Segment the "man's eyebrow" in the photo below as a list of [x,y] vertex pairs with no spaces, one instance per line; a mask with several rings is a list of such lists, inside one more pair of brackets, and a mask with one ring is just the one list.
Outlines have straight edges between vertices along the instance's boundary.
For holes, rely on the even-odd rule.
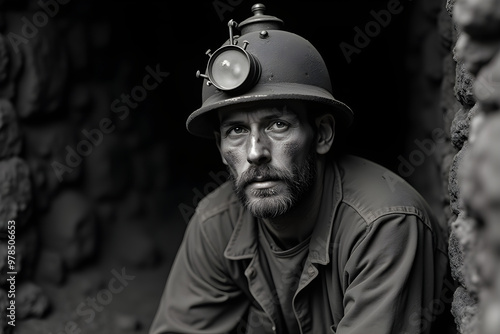
[[236,125],[240,125],[244,122],[240,120],[224,120],[220,123],[220,127],[230,127]]
[[[262,117],[262,119],[266,121],[285,117],[292,118],[297,118],[297,116],[294,112],[285,113],[282,111],[276,111]],[[245,121],[236,119],[237,120],[227,119],[222,119],[222,120],[220,124],[220,127],[227,127],[236,125],[240,125],[244,123],[244,122]]]
[[278,118],[287,117],[291,118],[295,118],[298,116],[294,113],[292,113],[276,112],[269,115],[263,117],[263,119],[269,120]]

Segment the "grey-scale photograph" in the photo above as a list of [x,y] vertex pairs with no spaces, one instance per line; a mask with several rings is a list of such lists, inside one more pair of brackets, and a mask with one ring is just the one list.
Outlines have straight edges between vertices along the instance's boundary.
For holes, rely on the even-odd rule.
[[0,334],[500,334],[500,0],[344,0],[290,1],[208,0],[200,1],[122,0],[0,0]]

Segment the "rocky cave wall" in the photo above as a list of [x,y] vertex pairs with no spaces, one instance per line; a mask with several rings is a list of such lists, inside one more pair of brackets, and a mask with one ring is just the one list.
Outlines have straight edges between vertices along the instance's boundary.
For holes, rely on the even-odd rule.
[[451,137],[454,148],[458,151],[454,157],[450,171],[449,184],[451,207],[453,215],[450,221],[450,256],[454,277],[461,285],[456,291],[452,310],[461,333],[500,333],[500,321],[498,317],[500,307],[499,262],[499,248],[500,243],[498,206],[500,202],[499,180],[500,176],[500,128],[499,124],[500,96],[500,1],[492,0],[475,1],[467,0],[449,0],[445,7],[453,19],[453,58],[456,62],[454,92],[459,104],[455,104],[455,116],[451,125]]
[[[500,289],[499,250],[500,240],[498,207],[500,203],[500,124],[498,111],[500,106],[500,0],[467,0],[425,1],[419,3],[416,17],[419,23],[412,24],[410,71],[413,76],[411,117],[419,124],[417,132],[409,136],[408,155],[418,150],[425,154],[425,161],[409,179],[417,186],[439,215],[445,231],[449,234],[449,256],[453,282],[449,282],[449,291],[456,285],[451,310],[458,333],[500,333]],[[445,131],[444,138],[433,136],[433,131]]]
[[[145,221],[156,221],[161,214],[167,179],[165,143],[151,132],[153,119],[147,107],[128,110],[118,114],[113,112],[112,105],[124,92],[140,99],[145,87],[131,91],[147,72],[147,68],[137,76],[132,71],[134,59],[123,54],[123,48],[115,48],[112,43],[115,33],[107,20],[100,20],[91,1],[72,6],[67,0],[45,1],[45,7],[34,1],[0,1],[0,290],[0,332],[8,332],[14,328],[8,325],[4,312],[9,305],[8,291],[15,289],[16,321],[32,317],[42,317],[51,311],[51,300],[39,286],[46,284],[57,286],[63,284],[68,274],[107,254],[117,257],[134,266],[149,266],[155,261],[155,244],[144,230]],[[9,230],[15,231],[15,252],[8,253]],[[17,272],[14,286],[8,282],[9,272]],[[111,244],[117,245],[112,255],[108,252]],[[15,257],[15,262],[7,262],[9,253]]]

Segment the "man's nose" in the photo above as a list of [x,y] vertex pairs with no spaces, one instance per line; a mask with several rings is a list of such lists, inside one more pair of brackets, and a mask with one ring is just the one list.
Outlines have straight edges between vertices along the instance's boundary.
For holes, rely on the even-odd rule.
[[265,139],[259,134],[252,134],[249,139],[247,151],[247,161],[251,164],[257,165],[261,165],[270,162],[271,158],[271,154],[267,143]]

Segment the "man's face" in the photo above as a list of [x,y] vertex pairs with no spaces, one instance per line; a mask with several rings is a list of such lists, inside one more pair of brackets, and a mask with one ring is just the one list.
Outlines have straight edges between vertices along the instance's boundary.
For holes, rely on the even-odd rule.
[[220,139],[219,146],[224,163],[228,166],[235,191],[242,202],[253,215],[260,218],[274,218],[287,212],[297,204],[307,194],[315,180],[316,170],[316,153],[314,147],[314,132],[306,117],[306,109],[301,105],[276,107],[248,107],[236,110],[219,111],[220,127]]

